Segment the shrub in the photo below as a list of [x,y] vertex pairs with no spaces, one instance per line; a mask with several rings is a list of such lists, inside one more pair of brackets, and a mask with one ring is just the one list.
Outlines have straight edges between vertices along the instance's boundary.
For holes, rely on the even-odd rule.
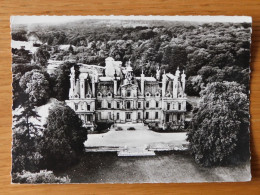
[[71,180],[70,180],[68,176],[64,177],[56,177],[53,173],[52,171],[42,170],[39,172],[33,173],[28,171],[24,171],[21,173],[14,173],[12,176],[12,182],[15,183],[29,183],[33,184],[38,183],[70,183]]
[[133,127],[130,127],[126,130],[137,130]]
[[122,127],[118,127],[117,126],[116,131],[122,131],[124,129]]

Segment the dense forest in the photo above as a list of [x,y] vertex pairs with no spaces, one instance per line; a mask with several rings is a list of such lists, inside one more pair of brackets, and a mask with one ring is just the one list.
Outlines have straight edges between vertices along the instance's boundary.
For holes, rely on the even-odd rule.
[[[208,83],[215,81],[235,81],[241,84],[244,84],[247,89],[249,88],[249,68],[250,50],[251,24],[245,23],[196,23],[145,21],[140,22],[132,21],[119,21],[121,22],[109,21],[89,20],[65,24],[53,25],[47,25],[19,26],[14,29],[12,35],[13,40],[26,40],[26,34],[30,31],[36,32],[42,42],[47,44],[52,50],[51,57],[56,60],[74,60],[77,62],[87,64],[94,64],[104,66],[105,58],[110,56],[124,63],[130,59],[134,68],[135,73],[139,75],[143,67],[146,75],[154,75],[157,67],[159,67],[167,72],[175,72],[177,67],[186,71],[187,77],[187,95],[199,95],[200,90]],[[58,45],[71,45],[70,50],[60,50]]]

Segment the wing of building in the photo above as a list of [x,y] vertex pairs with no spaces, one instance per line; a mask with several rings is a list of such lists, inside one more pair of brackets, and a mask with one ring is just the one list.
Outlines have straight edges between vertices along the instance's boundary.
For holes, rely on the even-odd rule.
[[184,126],[186,107],[185,81],[186,75],[177,69],[175,75],[168,73],[162,73],[158,67],[156,74],[156,77],[146,77],[142,71],[141,77],[136,77],[133,73],[130,61],[126,63],[125,67],[122,67],[122,62],[116,61],[109,56],[106,60],[106,65],[105,70],[93,66],[81,65],[79,69],[79,75],[76,79],[74,66],[71,69],[69,99],[65,101],[81,118],[85,126],[93,128],[95,124],[104,123],[154,123],[163,128],[169,122],[177,127]]

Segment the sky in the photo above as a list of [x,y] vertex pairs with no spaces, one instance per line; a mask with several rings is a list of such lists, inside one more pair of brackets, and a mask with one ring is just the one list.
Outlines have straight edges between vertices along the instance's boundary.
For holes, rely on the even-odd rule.
[[53,23],[51,24],[58,23],[71,22],[84,19],[105,19],[126,20],[156,20],[177,21],[202,22],[230,22],[237,23],[246,22],[250,23],[252,22],[252,18],[248,16],[116,16],[112,15],[110,16],[11,16],[10,20],[12,25],[13,24],[23,24],[44,23],[49,23],[47,24]]

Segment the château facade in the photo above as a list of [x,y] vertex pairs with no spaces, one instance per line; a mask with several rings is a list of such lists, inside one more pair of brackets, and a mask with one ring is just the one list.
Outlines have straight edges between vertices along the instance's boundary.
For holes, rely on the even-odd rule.
[[139,77],[135,77],[129,60],[123,68],[121,61],[116,61],[109,56],[106,60],[106,67],[90,65],[80,65],[77,79],[74,67],[71,68],[69,98],[66,102],[81,118],[85,126],[93,128],[97,123],[154,123],[162,128],[169,122],[177,126],[184,126],[186,107],[185,80],[186,75],[177,69],[174,75],[170,73],[162,73],[158,67],[155,77],[146,77],[143,72]]

